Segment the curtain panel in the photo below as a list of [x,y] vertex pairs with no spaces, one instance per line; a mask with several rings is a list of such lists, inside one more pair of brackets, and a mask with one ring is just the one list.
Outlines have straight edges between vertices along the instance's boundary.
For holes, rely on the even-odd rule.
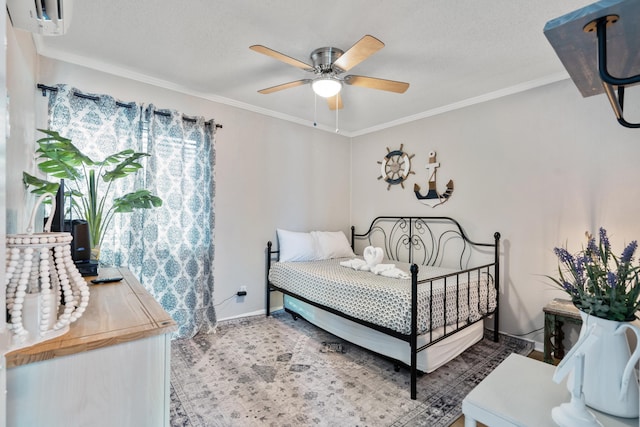
[[67,85],[57,85],[57,92],[52,92],[49,101],[49,128],[68,138],[84,153],[94,160],[102,160],[109,155],[127,149],[148,153],[149,157],[144,158],[142,171],[114,182],[111,199],[144,187],[163,200],[162,207],[151,209],[139,209],[129,214],[117,214],[106,233],[100,249],[100,263],[128,267],[179,325],[173,338],[188,338],[199,332],[209,333],[215,329],[216,319],[213,302],[214,218],[214,202],[215,187],[213,169],[215,162],[215,124],[211,120],[208,124],[200,117],[186,119],[180,112],[169,110],[158,110],[152,105],[145,106],[134,102],[122,103],[107,95],[85,94]]

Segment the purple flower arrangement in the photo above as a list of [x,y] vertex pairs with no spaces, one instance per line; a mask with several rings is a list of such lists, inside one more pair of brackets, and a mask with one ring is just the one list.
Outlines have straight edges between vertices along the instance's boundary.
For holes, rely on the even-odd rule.
[[559,278],[547,276],[569,294],[575,306],[584,312],[601,318],[618,321],[633,321],[636,317],[636,313],[640,308],[640,282],[639,278],[640,266],[631,264],[638,244],[635,240],[628,244],[619,257],[613,254],[606,230],[600,227],[598,242],[590,233],[586,233],[588,243],[585,249],[574,255],[570,254],[565,248],[555,248],[554,252],[559,260],[558,270]]

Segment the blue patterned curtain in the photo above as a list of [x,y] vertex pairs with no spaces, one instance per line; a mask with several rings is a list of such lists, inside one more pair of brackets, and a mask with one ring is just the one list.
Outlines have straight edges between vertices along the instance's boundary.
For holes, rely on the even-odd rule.
[[179,328],[173,338],[191,337],[199,332],[209,333],[215,329],[216,320],[213,303],[213,250],[214,216],[213,203],[214,191],[213,168],[215,161],[214,135],[215,127],[213,121],[206,124],[201,117],[185,120],[182,114],[175,111],[157,111],[152,104],[146,108],[136,103],[124,104],[107,95],[84,94],[68,85],[57,85],[58,92],[52,92],[49,103],[49,128],[72,140],[77,147],[94,160],[100,160],[113,153],[129,148],[151,154],[146,159],[143,171],[130,177],[116,181],[117,187],[113,193],[114,198],[139,188],[146,188],[163,199],[163,207],[146,210],[137,210],[130,214],[117,214],[104,238],[100,255],[101,263],[128,267],[178,324]]
[[150,291],[179,324],[178,337],[190,337],[199,332],[211,332],[215,327],[216,320],[213,303],[214,215],[213,195],[215,191],[213,175],[215,160],[214,137],[215,125],[212,121],[205,125],[204,118],[186,119],[180,112],[164,110],[159,111],[151,104],[144,110],[145,122],[143,137],[147,145],[144,150],[151,155],[146,170],[147,179],[146,188],[163,199],[163,206],[157,209],[140,211],[136,214],[144,215],[146,224],[144,236],[133,249],[130,267],[140,275],[142,282],[152,284]]

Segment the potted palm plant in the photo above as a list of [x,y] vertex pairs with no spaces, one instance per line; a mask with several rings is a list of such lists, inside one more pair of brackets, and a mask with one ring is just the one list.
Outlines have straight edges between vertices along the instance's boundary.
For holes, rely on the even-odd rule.
[[[69,139],[62,136],[56,131],[37,129],[47,135],[37,141],[39,147],[36,151],[39,170],[55,178],[64,179],[72,202],[70,207],[78,217],[87,221],[90,233],[92,254],[97,258],[104,235],[116,213],[127,213],[137,209],[148,209],[161,206],[163,201],[144,188],[115,198],[109,204],[113,181],[129,176],[142,168],[139,160],[149,154],[128,149],[108,156],[103,161],[95,161],[84,154]],[[39,178],[24,172],[23,181],[28,187],[32,187],[31,192],[37,195],[57,192],[60,184]]]

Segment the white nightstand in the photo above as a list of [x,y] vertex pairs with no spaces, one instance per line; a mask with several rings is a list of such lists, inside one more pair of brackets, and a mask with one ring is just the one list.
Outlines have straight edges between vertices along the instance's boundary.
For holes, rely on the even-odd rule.
[[[556,426],[551,417],[552,408],[570,400],[570,395],[566,387],[566,381],[557,384],[551,380],[556,367],[513,353],[472,390],[463,401],[462,408],[465,418],[465,427],[476,427],[477,420],[491,427],[529,426],[534,427]],[[638,426],[638,419],[626,419],[609,416],[589,408],[605,427]]]

